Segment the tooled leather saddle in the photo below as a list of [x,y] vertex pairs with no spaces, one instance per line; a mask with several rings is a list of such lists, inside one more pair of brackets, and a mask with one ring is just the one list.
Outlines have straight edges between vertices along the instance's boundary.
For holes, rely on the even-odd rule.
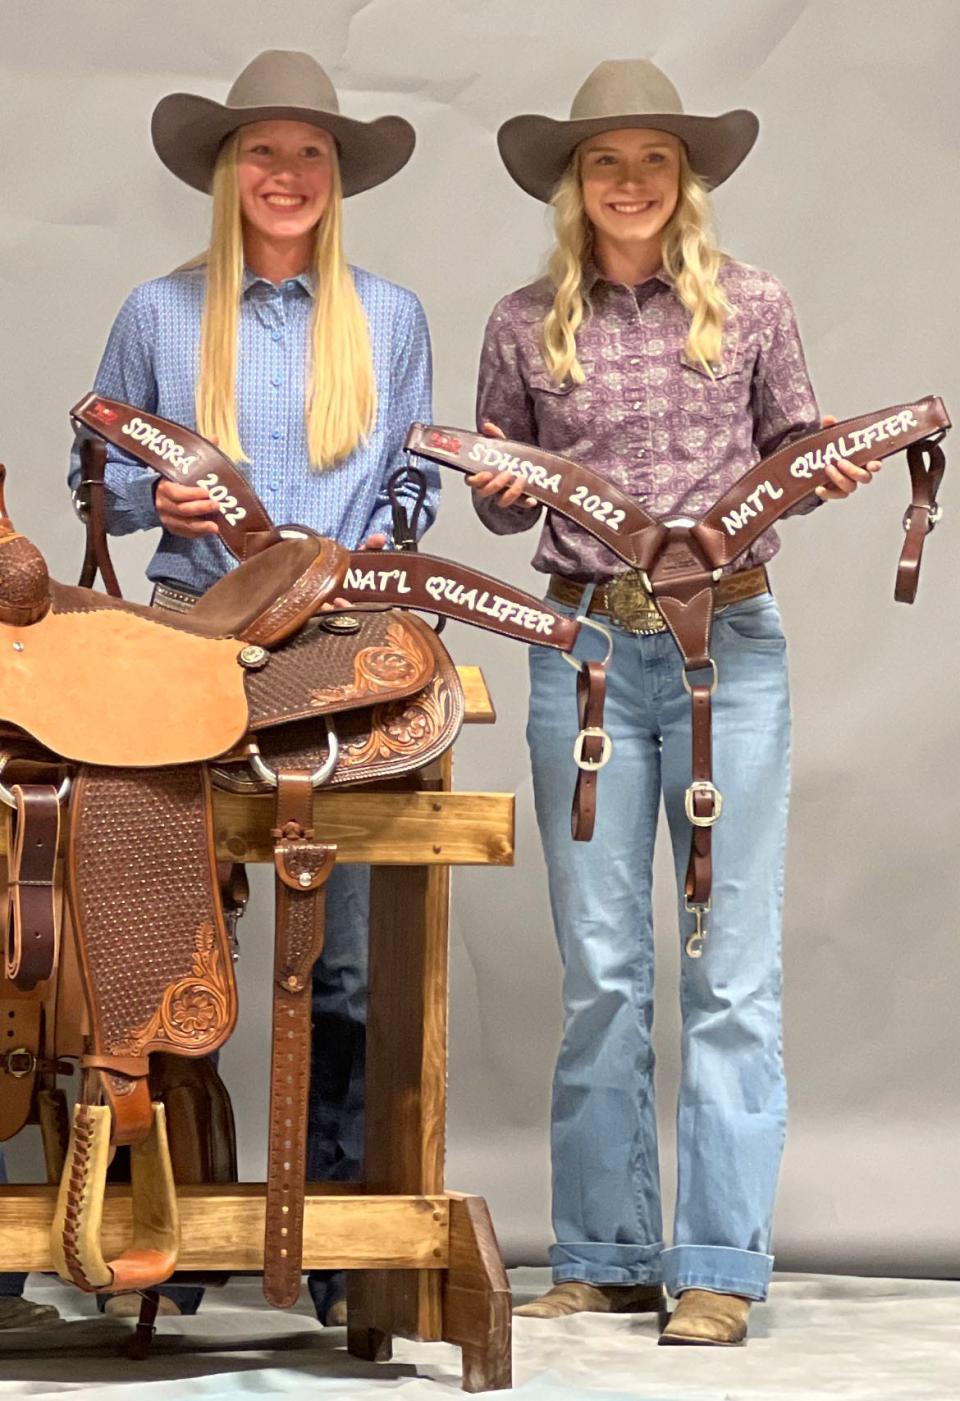
[[[198,1066],[231,1035],[237,1016],[229,911],[212,821],[212,787],[275,793],[276,927],[264,1291],[277,1307],[294,1304],[300,1289],[306,1121],[310,1052],[310,972],[323,946],[324,893],[337,851],[313,830],[313,794],[320,788],[389,780],[429,765],[455,741],[465,708],[457,671],[428,622],[379,598],[327,613],[323,607],[341,596],[351,558],[340,546],[301,528],[279,531],[228,458],[196,434],[124,404],[90,395],[72,413],[83,430],[91,525],[108,594],[51,581],[40,551],[14,529],[0,495],[0,797],[7,824],[5,963],[0,986],[0,1140],[34,1119],[42,1125],[49,1175],[60,1182],[51,1249],[59,1275],[88,1291],[150,1290],[173,1273],[179,1248],[176,1190],[164,1105],[157,1095],[158,1067],[187,1057]],[[240,562],[182,615],[121,600],[104,551],[101,493],[106,439],[175,480],[204,480],[221,509],[221,538]],[[424,581],[401,601],[480,623],[506,635],[572,652],[581,626],[517,589],[450,562],[410,554]],[[107,1163],[121,1145],[128,1145],[134,1226],[127,1248],[108,1259],[100,1238]],[[209,1163],[184,1134],[174,1148],[181,1181],[229,1171],[229,1164]],[[78,1060],[83,1078],[71,1125],[55,1081]],[[363,563],[363,576],[397,574],[388,555]],[[580,806],[588,813],[596,773],[585,763]],[[189,1093],[189,1077],[173,1075],[175,1092]]]

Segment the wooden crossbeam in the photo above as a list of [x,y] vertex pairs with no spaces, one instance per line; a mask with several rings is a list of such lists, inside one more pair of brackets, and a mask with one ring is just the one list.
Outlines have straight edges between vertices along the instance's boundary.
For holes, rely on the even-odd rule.
[[[349,790],[317,793],[314,804],[314,821],[318,840],[337,843],[339,862],[360,861],[378,865],[512,865],[514,852],[514,798],[511,794],[459,792],[385,792]],[[238,795],[215,792],[214,812],[218,857],[238,862],[273,862],[274,799],[270,795],[258,796]]]
[[[325,1184],[307,1188],[304,1219],[304,1268],[444,1269],[449,1261],[449,1207],[445,1196],[360,1196],[334,1190]],[[259,1183],[228,1186],[179,1186],[177,1192],[181,1223],[180,1269],[263,1270],[265,1186]],[[0,1190],[0,1238],[3,1242],[3,1269],[19,1271],[51,1271],[49,1240],[57,1187],[13,1185]],[[116,1186],[107,1189],[103,1218],[104,1252],[108,1259],[129,1242],[131,1228],[130,1187]]]

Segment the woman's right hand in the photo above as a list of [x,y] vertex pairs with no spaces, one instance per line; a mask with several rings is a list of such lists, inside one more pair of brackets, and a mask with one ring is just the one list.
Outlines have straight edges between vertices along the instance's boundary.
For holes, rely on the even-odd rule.
[[161,479],[156,487],[154,498],[160,522],[167,531],[180,537],[191,538],[220,534],[218,520],[208,518],[219,516],[219,507],[204,488],[185,485]]
[[[481,498],[493,498],[495,505],[501,508],[519,505],[525,508],[535,508],[538,504],[535,499],[524,493],[524,478],[505,470],[500,472],[484,471],[467,476],[465,480],[468,486]],[[496,438],[504,439],[505,435],[499,427],[491,422],[485,421],[480,427],[484,435]]]

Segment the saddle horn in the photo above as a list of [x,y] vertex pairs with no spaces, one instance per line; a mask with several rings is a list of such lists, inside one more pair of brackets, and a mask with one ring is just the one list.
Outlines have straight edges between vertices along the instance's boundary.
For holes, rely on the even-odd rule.
[[15,530],[7,512],[4,495],[5,467],[0,463],[0,623],[16,627],[28,626],[40,620],[48,611],[50,604],[50,582],[46,564],[39,550],[25,537]]

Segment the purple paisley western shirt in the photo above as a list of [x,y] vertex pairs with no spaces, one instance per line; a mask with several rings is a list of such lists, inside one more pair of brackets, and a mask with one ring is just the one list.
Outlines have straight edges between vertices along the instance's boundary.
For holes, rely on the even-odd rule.
[[[477,408],[478,423],[491,420],[509,437],[572,458],[633,496],[656,518],[699,517],[760,458],[821,425],[789,296],[772,274],[729,260],[718,277],[733,313],[725,327],[723,359],[713,378],[683,355],[690,318],[664,272],[635,288],[610,282],[592,270],[588,278],[590,307],[577,338],[579,360],[587,376],[584,385],[553,385],[545,369],[539,346],[540,326],[552,303],[553,288],[545,279],[507,295],[495,307],[486,329],[480,365]],[[623,573],[624,563],[575,523],[548,512],[533,563],[536,569],[586,582]],[[498,535],[532,528],[543,509],[503,508],[472,496],[483,522]],[[773,529],[759,538],[735,566],[742,569],[768,561],[780,547]]]

